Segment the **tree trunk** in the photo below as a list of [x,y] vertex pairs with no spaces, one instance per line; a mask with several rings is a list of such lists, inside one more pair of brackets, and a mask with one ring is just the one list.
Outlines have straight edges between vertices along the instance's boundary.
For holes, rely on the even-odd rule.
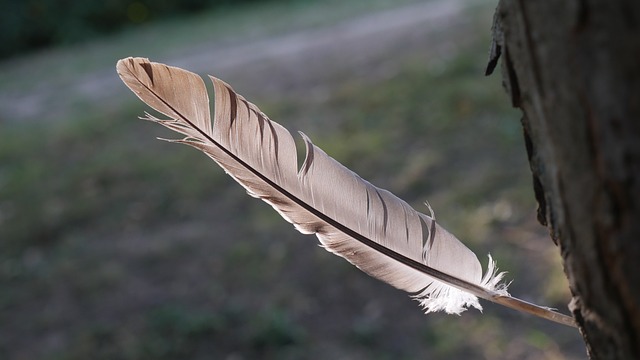
[[522,121],[539,208],[538,217],[540,222],[548,226],[553,240],[560,248],[573,297],[570,307],[584,337],[590,357],[594,359],[640,359],[640,0],[501,0],[496,11],[495,40],[488,70],[490,74],[501,51],[504,82],[514,106],[523,109]]

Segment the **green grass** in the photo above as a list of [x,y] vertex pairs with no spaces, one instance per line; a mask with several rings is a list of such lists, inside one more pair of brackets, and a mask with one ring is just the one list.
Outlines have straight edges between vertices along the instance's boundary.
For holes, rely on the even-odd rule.
[[[60,125],[46,124],[36,127],[4,125],[0,147],[0,172],[3,176],[0,192],[2,215],[0,222],[0,238],[9,239],[0,245],[4,250],[11,249],[23,250],[31,246],[44,246],[51,245],[74,229],[128,223],[132,225],[166,215],[180,216],[181,209],[187,208],[218,184],[222,174],[207,170],[187,169],[194,152],[182,147],[172,149],[154,144],[151,136],[139,134],[158,130],[132,120],[141,111],[140,107],[115,113],[102,113]],[[150,183],[158,184],[150,191],[145,191]],[[150,145],[154,150],[148,152]]]

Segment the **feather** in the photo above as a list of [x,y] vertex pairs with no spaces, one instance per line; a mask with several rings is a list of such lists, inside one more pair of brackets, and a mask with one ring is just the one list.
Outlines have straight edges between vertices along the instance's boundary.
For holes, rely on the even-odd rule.
[[[144,119],[155,122],[184,135],[183,139],[170,141],[189,145],[202,151],[216,162],[251,195],[268,203],[299,231],[305,234],[315,234],[325,249],[344,258],[369,275],[407,292],[420,303],[426,312],[443,311],[457,315],[470,306],[482,310],[477,296],[514,308],[531,307],[527,312],[536,314],[550,310],[510,297],[501,281],[505,273],[498,273],[490,256],[488,269],[484,277],[479,260],[474,253],[437,223],[430,207],[430,215],[418,212],[398,197],[367,182],[316,147],[305,134],[300,133],[307,150],[303,164],[299,169],[295,140],[285,128],[273,121],[221,80],[210,76],[214,89],[214,120],[211,119],[208,93],[202,78],[194,73],[141,58],[125,58],[117,63],[117,72],[126,85],[144,102],[170,119],[164,120],[148,114]],[[570,317],[550,311],[559,323],[574,322]]]

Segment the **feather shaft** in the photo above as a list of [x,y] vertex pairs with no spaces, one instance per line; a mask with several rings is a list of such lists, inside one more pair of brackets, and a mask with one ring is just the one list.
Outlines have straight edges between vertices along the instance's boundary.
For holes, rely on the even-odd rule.
[[510,296],[499,282],[504,273],[496,273],[492,259],[485,277],[475,255],[456,238],[438,225],[432,213],[431,217],[417,212],[393,194],[373,186],[328,156],[301,133],[307,149],[304,165],[297,170],[295,145],[290,133],[280,125],[270,120],[255,106],[233,91],[230,86],[213,77],[215,96],[215,122],[211,121],[208,104],[209,98],[201,77],[189,72],[139,58],[128,58],[118,61],[117,71],[125,83],[141,100],[172,119],[161,120],[148,114],[146,118],[185,135],[185,139],[169,141],[184,143],[202,151],[215,161],[253,196],[264,200],[303,233],[314,233],[327,250],[346,259],[370,275],[413,294],[427,312],[443,310],[449,313],[461,313],[468,305],[481,309],[477,297],[570,326],[576,326],[570,317]]

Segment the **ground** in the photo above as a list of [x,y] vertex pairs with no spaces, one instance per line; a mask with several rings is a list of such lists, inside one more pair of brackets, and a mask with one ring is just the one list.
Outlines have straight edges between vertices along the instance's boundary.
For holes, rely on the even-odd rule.
[[569,296],[558,253],[543,227],[535,222],[535,205],[517,111],[512,110],[497,77],[483,78],[493,4],[489,1],[321,1],[317,3],[272,4],[153,25],[89,44],[48,51],[0,63],[0,315],[0,358],[18,359],[329,358],[351,359],[394,358],[580,359],[586,356],[577,331],[483,302],[484,313],[469,311],[460,316],[424,314],[407,295],[373,279],[317,246],[316,237],[300,235],[265,204],[251,198],[207,158],[193,150],[153,139],[173,136],[153,124],[134,120],[147,109],[119,82],[114,67],[118,58],[138,55],[221,78],[290,130],[303,130],[325,151],[376,185],[390,190],[423,212],[428,199],[441,223],[479,254],[484,265],[489,251],[514,281],[510,289],[513,295],[566,312]]

